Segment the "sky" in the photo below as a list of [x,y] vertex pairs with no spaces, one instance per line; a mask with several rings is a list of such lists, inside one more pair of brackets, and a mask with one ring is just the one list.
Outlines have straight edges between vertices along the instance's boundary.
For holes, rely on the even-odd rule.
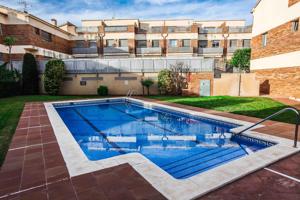
[[[58,19],[58,24],[62,24],[67,21],[80,26],[82,19],[109,19],[113,18],[130,19],[184,19],[207,20],[230,19],[245,19],[248,25],[252,23],[251,9],[254,7],[256,0],[25,0],[29,4],[28,9],[29,13],[48,21],[52,18]],[[20,0],[0,0],[0,4],[6,6],[23,11],[23,6],[19,4]]]

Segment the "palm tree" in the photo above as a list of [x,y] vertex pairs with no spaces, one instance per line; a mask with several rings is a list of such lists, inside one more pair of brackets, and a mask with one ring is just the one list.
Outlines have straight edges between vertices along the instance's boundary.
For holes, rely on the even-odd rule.
[[9,50],[9,61],[11,70],[13,70],[13,67],[11,57],[11,51],[12,47],[16,42],[16,38],[9,36],[8,36],[4,38],[4,45],[8,46]]
[[147,93],[149,97],[150,94],[150,87],[155,83],[150,79],[144,79],[146,80],[141,80],[141,82],[142,86],[147,88]]

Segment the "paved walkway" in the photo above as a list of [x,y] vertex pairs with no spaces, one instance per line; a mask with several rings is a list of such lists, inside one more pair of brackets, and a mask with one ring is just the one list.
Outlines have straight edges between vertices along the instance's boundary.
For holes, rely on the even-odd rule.
[[[131,167],[127,164],[75,177],[70,178],[69,174],[62,156],[44,107],[42,103],[27,103],[22,114],[4,163],[0,172],[0,199],[98,199],[164,199],[164,197],[157,191]],[[300,178],[300,155],[299,153],[267,167],[270,169],[262,169],[235,182],[206,195],[200,199],[298,199],[300,198],[300,183],[296,181]],[[277,122],[266,122],[269,128],[262,128],[260,131],[270,134],[282,136],[283,137],[292,138],[293,125]],[[259,119],[187,106],[163,102],[168,104],[179,107],[238,119],[253,122]],[[289,176],[297,178],[296,180],[291,179]]]

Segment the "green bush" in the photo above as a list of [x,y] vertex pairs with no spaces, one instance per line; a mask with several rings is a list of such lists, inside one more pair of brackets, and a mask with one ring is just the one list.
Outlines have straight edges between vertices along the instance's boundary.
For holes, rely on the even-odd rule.
[[105,86],[100,85],[97,90],[98,95],[101,96],[107,96],[108,94],[108,88],[109,87]]
[[4,97],[18,95],[20,94],[20,83],[19,81],[20,75],[17,70],[11,70],[13,71],[6,69],[6,67],[7,63],[3,63],[5,64],[0,65],[0,97]]
[[35,58],[32,54],[28,53],[26,53],[23,58],[22,75],[22,90],[23,94],[38,94],[39,87],[38,84],[39,84],[38,79],[38,73],[37,64]]
[[173,90],[173,86],[172,79],[171,71],[170,70],[164,69],[165,70],[161,70],[158,75],[158,88],[161,94],[171,94]]
[[51,60],[47,62],[44,77],[44,83],[45,91],[50,95],[57,95],[59,92],[60,87],[62,83],[64,74],[64,63],[63,61],[59,59],[54,59],[56,60]]

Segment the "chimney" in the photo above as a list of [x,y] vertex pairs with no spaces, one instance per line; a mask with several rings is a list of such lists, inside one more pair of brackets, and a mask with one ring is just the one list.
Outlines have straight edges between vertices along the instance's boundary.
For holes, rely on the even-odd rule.
[[52,20],[51,18],[51,24],[54,24],[52,25],[57,26],[57,20],[53,18]]

